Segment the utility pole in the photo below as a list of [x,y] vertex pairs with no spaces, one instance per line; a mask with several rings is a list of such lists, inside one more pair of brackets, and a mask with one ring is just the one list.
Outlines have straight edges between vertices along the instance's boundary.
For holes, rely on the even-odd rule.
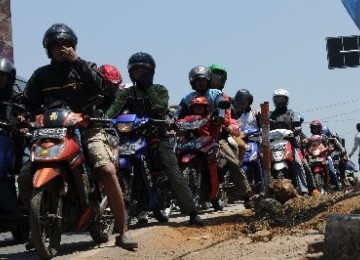
[[11,15],[10,4],[10,0],[0,0],[0,8],[1,12],[0,19],[0,58],[5,58],[9,59],[13,64],[14,62],[13,48],[12,33]]
[[263,159],[263,163],[265,182],[265,192],[267,195],[268,191],[268,184],[270,183],[271,177],[271,160],[270,139],[270,135],[269,106],[269,102],[265,102],[261,104],[260,103],[261,110],[261,114],[262,136],[262,145]]

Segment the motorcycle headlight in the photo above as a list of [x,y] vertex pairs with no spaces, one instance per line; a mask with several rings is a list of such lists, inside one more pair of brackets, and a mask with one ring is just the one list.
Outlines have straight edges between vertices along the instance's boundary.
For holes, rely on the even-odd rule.
[[133,126],[132,122],[127,122],[125,123],[117,123],[116,126],[119,132],[122,133],[126,133],[131,131],[132,129],[132,124]]

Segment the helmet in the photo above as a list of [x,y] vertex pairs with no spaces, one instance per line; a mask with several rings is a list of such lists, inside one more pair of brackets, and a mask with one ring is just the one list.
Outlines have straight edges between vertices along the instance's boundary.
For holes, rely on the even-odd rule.
[[127,67],[130,74],[130,70],[135,66],[142,66],[146,67],[150,69],[152,74],[154,74],[156,65],[155,62],[155,61],[151,55],[143,52],[139,52],[134,54],[129,58]]
[[331,133],[329,128],[327,126],[323,126],[322,129],[322,134],[327,135],[325,136],[330,136]]
[[43,47],[47,49],[49,49],[51,43],[58,40],[65,40],[71,42],[74,48],[76,47],[78,40],[76,35],[72,29],[66,25],[62,23],[56,23],[51,26],[45,33],[43,39]]
[[289,92],[287,90],[283,89],[276,89],[273,94],[273,96],[285,96],[289,98]]
[[6,58],[1,58],[0,61],[0,71],[3,72],[8,73],[9,75],[9,85],[13,85],[15,81],[16,77],[16,69],[11,61]]
[[209,66],[209,69],[211,73],[211,87],[217,89],[221,90],[224,88],[227,78],[227,73],[226,69],[222,66],[214,64],[213,64]]
[[360,123],[357,123],[356,126],[356,128],[359,132],[360,130]]
[[199,96],[192,98],[190,102],[189,107],[191,107],[195,105],[201,105],[208,106],[208,99],[207,101],[206,97],[202,96]]
[[211,74],[209,69],[205,66],[200,65],[195,67],[194,67],[190,70],[189,75],[189,80],[192,87],[194,90],[194,83],[195,79],[200,78],[206,78],[208,81],[210,87]]
[[322,125],[320,121],[318,120],[314,120],[310,122],[310,130],[313,135],[315,134],[316,135],[321,135],[322,131]]
[[288,104],[289,96],[289,92],[287,90],[283,89],[278,89],[274,91],[273,96],[273,101],[275,106],[278,107],[286,107]]
[[[189,105],[189,109],[192,113],[197,114],[205,115],[207,114],[208,106],[208,101],[205,96],[198,96],[191,99]],[[196,106],[200,108],[200,111],[195,110],[195,108]],[[204,109],[201,109],[202,108]]]
[[213,64],[208,67],[211,73],[216,72],[223,74],[225,77],[226,80],[227,78],[227,72],[225,68],[226,67],[224,67],[220,65]]
[[250,94],[249,90],[245,89],[241,89],[237,91],[234,98],[236,102],[241,102],[245,99],[246,99],[248,103],[248,107],[249,105],[250,107],[253,102],[253,97],[251,93]]
[[103,75],[105,81],[114,84],[120,84],[122,81],[122,77],[119,70],[114,66],[113,65],[105,64],[98,68],[99,72]]

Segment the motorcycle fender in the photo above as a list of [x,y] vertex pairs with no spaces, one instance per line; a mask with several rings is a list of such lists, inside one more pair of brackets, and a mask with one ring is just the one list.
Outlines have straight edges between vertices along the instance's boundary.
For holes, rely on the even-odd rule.
[[35,173],[33,177],[33,187],[38,188],[44,185],[56,177],[60,174],[60,168],[47,167],[43,167],[43,168],[38,169]]
[[276,162],[278,163],[274,163],[273,166],[274,170],[278,171],[285,168],[288,168],[288,164],[285,162]]

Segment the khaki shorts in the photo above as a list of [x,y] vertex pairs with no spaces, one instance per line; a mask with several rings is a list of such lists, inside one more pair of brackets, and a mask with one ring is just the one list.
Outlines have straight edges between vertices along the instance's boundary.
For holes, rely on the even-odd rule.
[[116,163],[116,154],[117,156],[116,149],[111,149],[107,136],[108,135],[103,129],[99,128],[92,128],[88,129],[85,129],[82,131],[83,143],[86,148],[88,153],[88,157],[90,161],[90,164],[94,169],[103,166]]

